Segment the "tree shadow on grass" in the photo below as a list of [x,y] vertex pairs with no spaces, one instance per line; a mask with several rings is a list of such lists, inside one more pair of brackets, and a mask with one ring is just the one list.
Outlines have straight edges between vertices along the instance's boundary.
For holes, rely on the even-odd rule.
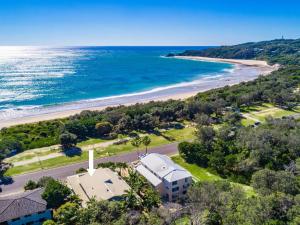
[[80,156],[82,153],[82,152],[81,148],[75,147],[70,147],[72,148],[65,149],[64,148],[63,153],[68,157]]
[[152,131],[151,132],[151,133],[157,136],[160,136],[167,140],[171,142],[176,140],[172,137],[170,136],[169,136],[158,130],[154,130]]

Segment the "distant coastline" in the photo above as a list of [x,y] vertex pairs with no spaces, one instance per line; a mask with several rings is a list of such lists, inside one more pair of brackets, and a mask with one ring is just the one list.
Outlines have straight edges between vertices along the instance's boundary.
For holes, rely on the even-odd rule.
[[180,56],[176,56],[177,59],[208,61],[213,62],[218,62],[234,64],[234,68],[231,72],[208,77],[204,77],[194,81],[176,84],[165,87],[156,88],[148,91],[137,93],[89,100],[85,100],[56,106],[43,107],[39,110],[25,115],[17,115],[11,118],[6,118],[2,116],[1,120],[0,128],[21,124],[39,122],[39,121],[55,119],[67,117],[81,112],[85,110],[102,110],[107,107],[112,106],[125,105],[129,105],[137,103],[143,103],[151,101],[162,101],[170,99],[185,99],[193,96],[200,92],[203,92],[212,89],[222,87],[256,79],[260,75],[266,75],[279,68],[278,65],[270,66],[265,61],[251,60],[245,60],[225,59],[201,57]]
[[218,62],[236,64],[236,65],[251,66],[261,68],[262,74],[268,74],[274,70],[277,70],[279,67],[279,65],[277,64],[270,66],[266,61],[260,60],[252,60],[234,59],[214,58],[205,57],[197,56],[174,56],[174,58],[192,60],[201,61]]

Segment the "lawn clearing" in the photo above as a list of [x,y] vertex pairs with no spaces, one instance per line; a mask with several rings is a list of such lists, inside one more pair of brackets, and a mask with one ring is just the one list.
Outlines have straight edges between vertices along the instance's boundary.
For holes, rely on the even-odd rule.
[[191,225],[191,221],[189,217],[187,216],[185,216],[181,218],[175,220],[173,224],[176,225]]
[[108,141],[117,140],[115,139],[111,139],[109,140],[97,138],[88,138],[90,139],[77,143],[77,145],[75,146],[82,147],[89,145],[92,145],[100,143],[103,143]]
[[209,172],[206,168],[199,167],[198,165],[194,164],[187,163],[183,158],[178,155],[177,156],[173,156],[172,159],[173,161],[181,166],[186,169],[194,176],[195,180],[199,180],[212,181],[221,180],[222,178]]
[[[172,160],[190,172],[193,176],[194,180],[199,181],[213,181],[222,180],[223,178],[208,171],[208,169],[204,168],[201,167],[195,164],[191,164],[186,162],[183,158],[178,155],[172,157]],[[251,196],[255,195],[255,193],[254,189],[250,186],[238,183],[232,182],[230,182],[232,185],[241,187],[246,193],[250,198]]]
[[242,108],[243,115],[245,118],[241,120],[242,125],[245,126],[253,125],[256,122],[265,122],[266,117],[271,116],[274,118],[280,118],[290,116],[292,116],[300,113],[300,106],[297,106],[295,109],[291,110],[282,109],[273,105],[269,104],[263,104],[259,106],[255,106],[247,107]]

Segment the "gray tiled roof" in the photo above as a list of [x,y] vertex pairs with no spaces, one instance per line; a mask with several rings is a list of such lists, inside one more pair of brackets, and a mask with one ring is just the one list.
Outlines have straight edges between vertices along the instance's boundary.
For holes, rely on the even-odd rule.
[[36,190],[29,191],[19,194],[6,196],[4,197],[0,197],[0,223],[3,222],[13,219],[32,214],[45,211],[47,207],[47,205],[46,201],[41,198],[42,189],[34,189]]

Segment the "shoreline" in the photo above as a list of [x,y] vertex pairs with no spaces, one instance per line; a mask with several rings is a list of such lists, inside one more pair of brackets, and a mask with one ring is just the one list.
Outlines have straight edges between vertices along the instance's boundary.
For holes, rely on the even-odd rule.
[[260,60],[250,60],[238,59],[234,59],[214,58],[206,57],[196,56],[174,56],[174,58],[180,59],[191,60],[200,61],[213,62],[228,63],[232,64],[245,66],[252,67],[260,68],[262,71],[262,73],[263,75],[268,74],[275,70],[279,69],[280,65],[278,64],[273,65],[269,65],[266,61]]
[[170,99],[179,100],[179,99],[183,100],[193,96],[200,92],[235,84],[256,79],[260,75],[266,75],[279,68],[279,65],[269,66],[266,61],[250,60],[242,60],[199,57],[177,56],[174,58],[189,60],[193,60],[228,63],[233,64],[234,68],[232,72],[227,74],[227,73],[217,75],[209,77],[204,77],[194,81],[178,84],[171,85],[166,87],[157,88],[149,91],[119,96],[115,96],[99,99],[85,100],[78,102],[67,103],[63,105],[50,106],[46,107],[42,107],[40,111],[34,112],[31,114],[23,115],[10,118],[1,118],[0,129],[6,127],[29,123],[33,123],[48,120],[64,118],[81,112],[85,110],[97,111],[110,107],[122,105],[128,106],[138,103],[144,103],[152,101],[165,101]]

